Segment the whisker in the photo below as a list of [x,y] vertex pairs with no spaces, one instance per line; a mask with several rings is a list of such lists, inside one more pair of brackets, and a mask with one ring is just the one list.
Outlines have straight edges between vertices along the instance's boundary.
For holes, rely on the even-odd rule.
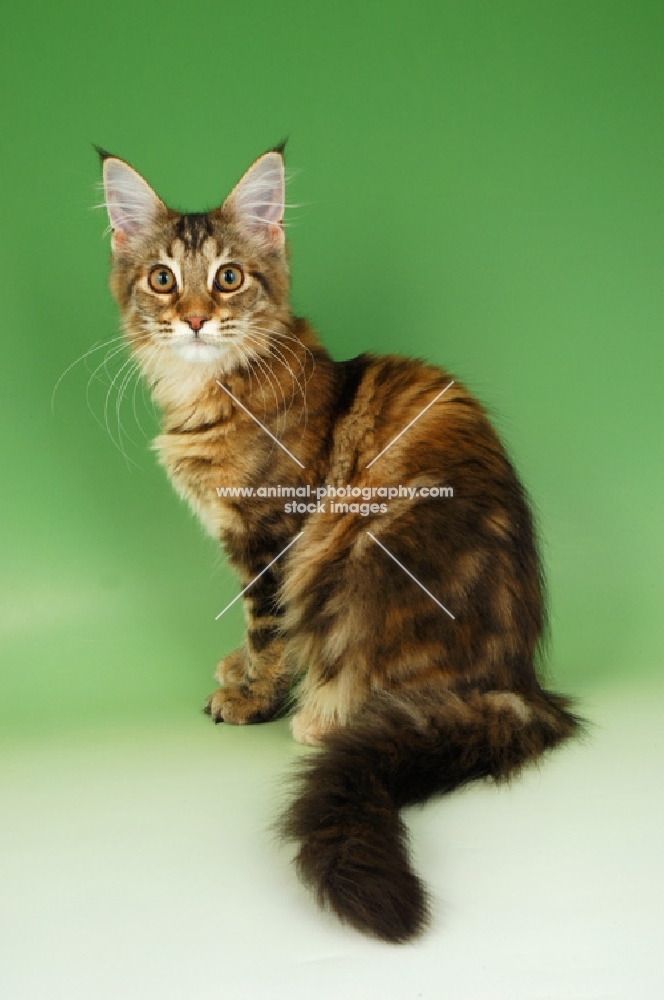
[[[104,413],[105,419],[105,424],[98,418],[91,404],[90,397],[90,388],[93,382],[98,378],[97,373],[102,367],[108,372],[107,366],[108,362],[118,355],[125,349],[126,342],[109,351],[102,362],[92,371],[86,385],[86,404],[93,418],[100,428],[108,434],[115,447],[118,449],[125,459],[125,461],[129,461],[128,457],[122,447],[115,439],[111,431],[108,421],[107,411],[108,397],[112,389],[114,383],[120,373],[131,359],[131,358],[124,362],[108,389]],[[132,464],[137,465],[134,461]]]
[[90,348],[83,354],[72,362],[62,373],[57,380],[54,386],[51,397],[51,413],[54,415],[55,396],[60,384],[67,374],[80,362],[85,360],[92,353],[119,341],[125,342],[125,334],[97,343]]
[[130,381],[137,368],[138,363],[134,357],[130,355],[129,362],[129,370],[122,380],[118,389],[116,399],[116,417],[118,432],[118,436],[121,440],[122,433],[124,432],[129,441],[136,447],[136,443],[124,428],[120,415],[120,410],[123,396]]
[[257,328],[269,333],[271,336],[280,338],[282,340],[288,340],[296,344],[304,350],[311,362],[312,368],[312,374],[306,379],[309,381],[315,370],[316,366],[315,357],[310,349],[296,336],[281,329]]
[[[259,328],[252,326],[245,332],[245,336],[251,337],[267,350],[270,355],[280,362],[289,374],[292,380],[292,389],[291,400],[288,409],[292,407],[295,396],[295,385],[299,390],[302,400],[303,431],[306,427],[308,422],[308,410],[306,396],[306,377],[304,387],[280,349],[272,340],[272,331],[267,328]],[[298,361],[301,371],[305,376],[304,367],[301,360],[292,349],[282,342],[281,346],[290,353]]]
[[257,371],[254,366],[257,356],[256,352],[249,345],[237,343],[236,346],[237,350],[240,355],[242,362],[249,374],[250,378],[255,377],[257,386],[260,391],[263,402],[263,423],[267,418],[267,405],[263,388],[259,373],[262,370],[259,366]]
[[[268,344],[273,348],[280,351],[280,355],[283,359],[280,349],[273,341],[273,332],[267,328],[261,328],[252,325],[250,328],[251,332],[263,337]],[[301,358],[286,344],[282,341],[280,344],[281,348],[291,354],[293,358],[297,361],[300,371],[305,380],[305,385],[308,380],[306,376],[306,371]],[[297,378],[292,370],[289,365],[289,370],[293,378]]]
[[122,352],[126,346],[124,342],[119,346],[114,347],[104,358],[97,367],[93,370],[88,379],[85,393],[87,406],[91,414],[102,430],[106,429],[93,410],[90,399],[90,387],[97,377],[97,373],[101,368],[106,366],[107,362]]
[[[269,355],[282,363],[291,376],[291,394],[290,401],[285,409],[285,413],[289,412],[293,404],[295,396],[295,385],[297,384],[301,393],[302,390],[296,377],[282,355],[279,358],[275,348],[264,339],[261,334],[245,332],[244,337],[257,343],[261,347],[267,346]],[[281,384],[277,378],[279,385],[285,402],[285,396]]]
[[[272,392],[277,413],[277,426],[276,424],[277,435],[279,432],[279,404],[270,375],[269,369],[266,363],[254,349],[245,343],[244,349],[249,353],[251,357],[258,366],[261,372],[265,375],[268,386],[269,385]],[[266,421],[267,409],[264,394],[263,395],[264,405],[263,420]]]
[[[144,437],[146,441],[150,441],[150,436],[146,432],[138,416],[136,406],[136,396],[139,383],[141,388],[143,404],[147,409],[145,393],[145,381],[142,374],[140,360],[138,360],[134,369],[136,376],[132,393],[132,407],[135,421]],[[151,359],[159,348],[153,346],[150,350],[150,357]],[[150,400],[155,418],[154,407],[154,403],[151,396]]]
[[[111,382],[107,392],[104,407],[104,416],[107,432],[129,466],[129,461],[137,467],[137,463],[130,459],[127,455],[122,442],[122,433],[124,429],[118,413],[117,415],[118,421],[118,439],[117,443],[111,431],[108,412],[110,396],[118,378],[127,365],[132,363],[132,359],[130,356],[122,365]],[[127,435],[130,441],[129,435]]]
[[[254,362],[258,365],[261,371],[265,370],[264,365],[262,360],[255,350],[244,343],[241,348],[238,344],[238,349],[249,353]],[[278,412],[278,402],[271,382],[270,382],[277,411],[277,421],[275,429],[277,438],[280,432]],[[271,456],[276,446],[273,441],[269,454]],[[266,408],[264,404],[263,417],[263,421],[266,422]],[[257,380],[262,393],[262,389],[257,375]]]

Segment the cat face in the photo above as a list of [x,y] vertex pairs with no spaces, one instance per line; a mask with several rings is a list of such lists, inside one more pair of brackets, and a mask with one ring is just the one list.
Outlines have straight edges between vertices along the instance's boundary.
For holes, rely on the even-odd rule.
[[284,208],[284,170],[281,152],[271,151],[256,160],[220,207],[207,213],[181,214],[168,208],[138,173],[122,160],[103,154],[103,174],[106,204],[112,232],[111,288],[121,309],[127,336],[144,369],[154,376],[177,365],[206,366],[217,372],[229,372],[270,353],[270,341],[280,325],[288,321],[288,273],[282,224]]

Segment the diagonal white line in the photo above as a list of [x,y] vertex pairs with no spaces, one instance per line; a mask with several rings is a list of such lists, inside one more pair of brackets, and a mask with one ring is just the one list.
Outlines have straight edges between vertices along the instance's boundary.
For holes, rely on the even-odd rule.
[[281,556],[299,539],[304,532],[302,531],[290,541],[286,547],[267,565],[250,582],[215,618],[216,621],[261,577],[270,567],[276,563]]
[[375,543],[379,545],[402,570],[440,607],[455,621],[455,616],[409,571],[371,532],[367,531],[367,533]]
[[430,403],[425,406],[395,438],[377,455],[372,460],[365,468],[367,469],[391,447],[417,420],[454,384],[454,380],[452,380]]
[[303,469],[306,468],[282,443],[276,436],[260,422],[250,410],[231,393],[229,389],[218,380],[216,380],[217,384],[233,399],[235,403],[243,409],[261,428],[267,434]]

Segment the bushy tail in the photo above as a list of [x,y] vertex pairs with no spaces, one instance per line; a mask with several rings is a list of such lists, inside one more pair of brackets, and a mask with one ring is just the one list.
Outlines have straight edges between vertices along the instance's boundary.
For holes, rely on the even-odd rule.
[[300,844],[296,862],[301,879],[315,891],[320,905],[329,905],[338,916],[360,930],[398,944],[415,936],[425,927],[428,917],[427,892],[410,865],[406,827],[399,815],[400,808],[448,791],[483,776],[501,781],[516,773],[525,764],[578,731],[582,721],[570,712],[565,698],[545,692],[526,697],[505,692],[472,693],[461,700],[457,697],[423,715],[421,706],[377,694],[350,726],[325,737],[322,751],[307,759],[298,774],[298,794],[282,821],[284,835]]

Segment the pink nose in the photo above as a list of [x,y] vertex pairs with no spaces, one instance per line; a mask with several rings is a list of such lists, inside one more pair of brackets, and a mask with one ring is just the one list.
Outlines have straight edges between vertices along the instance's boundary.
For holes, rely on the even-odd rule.
[[198,332],[206,321],[209,319],[205,316],[194,315],[185,317],[185,321],[190,327],[194,332]]

